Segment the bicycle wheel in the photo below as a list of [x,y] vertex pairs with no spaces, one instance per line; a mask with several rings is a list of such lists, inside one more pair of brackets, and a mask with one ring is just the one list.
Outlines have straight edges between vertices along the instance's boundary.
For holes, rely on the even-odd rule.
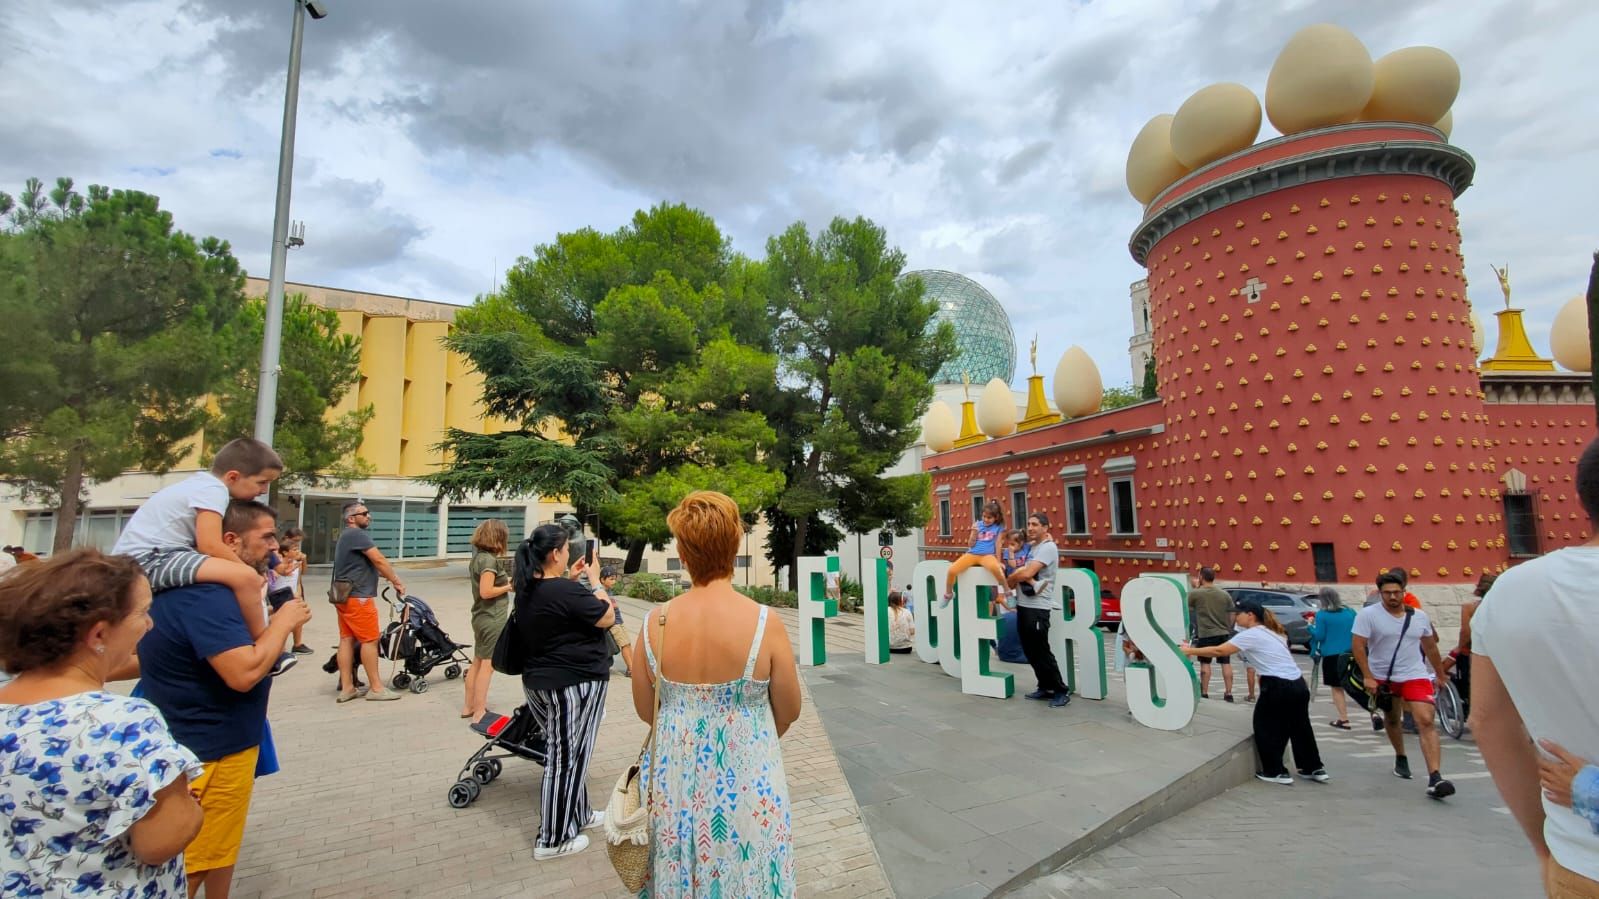
[[1457,740],[1462,738],[1465,727],[1465,720],[1462,701],[1456,688],[1452,682],[1446,681],[1439,686],[1436,701],[1438,727]]

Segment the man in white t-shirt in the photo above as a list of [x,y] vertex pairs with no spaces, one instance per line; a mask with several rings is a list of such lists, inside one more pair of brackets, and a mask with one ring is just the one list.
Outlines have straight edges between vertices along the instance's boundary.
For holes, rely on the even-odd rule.
[[[1540,790],[1539,751],[1529,739],[1554,742],[1592,762],[1599,754],[1599,656],[1592,650],[1599,638],[1599,536],[1583,545],[1561,549],[1501,573],[1471,620],[1472,640],[1471,729],[1504,800],[1523,828],[1544,866],[1549,895],[1599,895],[1599,837],[1594,826],[1567,806],[1550,800],[1561,793]],[[1599,441],[1591,442],[1577,464],[1576,493],[1590,521],[1590,533],[1599,521]]]
[[1403,579],[1388,571],[1375,580],[1381,597],[1381,603],[1363,608],[1357,615],[1353,628],[1352,652],[1363,674],[1366,691],[1377,697],[1380,686],[1390,697],[1382,707],[1385,729],[1396,754],[1394,776],[1410,780],[1411,775],[1401,727],[1404,710],[1414,718],[1429,776],[1427,796],[1439,800],[1454,794],[1455,786],[1441,775],[1441,747],[1435,723],[1435,674],[1442,679],[1444,670],[1435,632],[1425,612],[1405,606],[1406,586]]

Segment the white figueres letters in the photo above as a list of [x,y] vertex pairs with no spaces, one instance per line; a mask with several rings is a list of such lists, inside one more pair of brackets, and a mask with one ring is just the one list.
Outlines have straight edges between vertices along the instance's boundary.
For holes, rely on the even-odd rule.
[[1014,678],[1010,673],[997,674],[990,671],[990,657],[995,652],[998,635],[998,622],[988,615],[992,600],[998,595],[998,585],[992,575],[982,567],[973,567],[961,573],[957,581],[957,596],[948,609],[958,612],[959,673],[963,693],[1006,699],[1014,694]]
[[1123,627],[1148,661],[1129,663],[1126,672],[1126,689],[1128,705],[1135,719],[1145,726],[1163,730],[1180,730],[1189,724],[1197,708],[1199,685],[1193,665],[1177,646],[1188,632],[1187,588],[1180,578],[1163,575],[1142,575],[1128,582],[1122,594]]
[[[1085,569],[1071,568],[1058,570],[1057,596],[1062,598],[1062,609],[1050,630],[1051,648],[1073,693],[1083,698],[1102,700],[1107,697],[1106,662],[1103,633],[1096,625],[1101,614],[1100,583],[1095,573]],[[1064,598],[1068,589],[1073,596],[1074,615]]]
[[944,633],[953,634],[953,630],[945,630],[938,614],[938,606],[943,590],[944,579],[951,564],[945,560],[926,560],[917,564],[912,573],[913,612],[916,624],[916,631],[913,642],[915,653],[922,661],[931,664],[940,663],[940,647]]
[[798,558],[798,611],[800,638],[800,665],[821,666],[826,664],[825,620],[838,615],[838,603],[826,597],[826,571],[838,571],[839,561],[836,556]]
[[889,661],[889,637],[887,596],[889,591],[886,560],[880,558],[871,561],[862,573],[863,578],[862,591],[862,609],[865,631],[863,646],[865,662],[869,664],[883,664]]

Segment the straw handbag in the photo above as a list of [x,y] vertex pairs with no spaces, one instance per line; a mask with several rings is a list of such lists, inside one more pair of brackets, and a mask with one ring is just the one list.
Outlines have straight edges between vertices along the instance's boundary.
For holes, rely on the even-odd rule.
[[[650,805],[655,786],[655,777],[651,775],[647,794],[641,795],[639,783],[644,752],[648,748],[651,766],[655,765],[655,739],[659,724],[661,688],[658,675],[654,684],[654,711],[650,732],[641,746],[639,759],[620,776],[613,789],[606,808],[604,825],[608,856],[624,887],[630,891],[641,891],[650,874]],[[659,618],[662,628],[662,644],[657,653],[657,672],[663,657],[665,627],[669,602],[660,609]]]

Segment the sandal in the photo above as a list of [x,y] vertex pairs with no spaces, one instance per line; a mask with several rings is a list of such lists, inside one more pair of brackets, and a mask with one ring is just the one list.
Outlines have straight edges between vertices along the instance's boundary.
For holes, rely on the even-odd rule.
[[1350,723],[1347,719],[1338,719],[1329,722],[1329,726],[1344,730],[1352,730]]

